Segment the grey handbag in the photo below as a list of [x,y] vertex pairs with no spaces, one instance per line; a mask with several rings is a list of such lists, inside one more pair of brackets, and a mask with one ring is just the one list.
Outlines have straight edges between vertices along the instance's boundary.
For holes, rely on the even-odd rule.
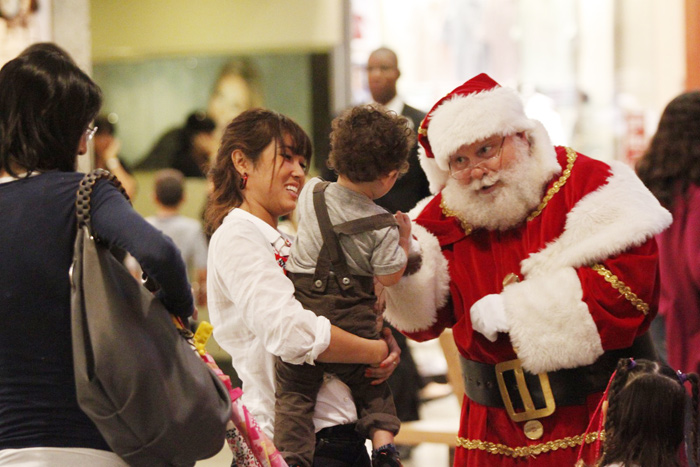
[[113,451],[132,466],[192,466],[196,461],[216,455],[224,447],[226,426],[231,416],[231,404],[227,389],[194,351],[177,330],[168,312],[159,300],[134,279],[128,271],[91,232],[90,211],[90,196],[94,183],[101,178],[107,178],[121,189],[118,180],[109,172],[98,169],[85,176],[81,182],[77,197],[78,228],[71,271],[72,297],[72,329],[74,368],[78,402],[81,408],[95,424]]

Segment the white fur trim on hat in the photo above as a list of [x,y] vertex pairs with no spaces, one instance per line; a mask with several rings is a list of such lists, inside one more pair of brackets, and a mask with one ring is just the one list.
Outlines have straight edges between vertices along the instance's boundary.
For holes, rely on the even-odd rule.
[[[546,130],[542,124],[536,120],[529,120],[531,128],[524,130],[530,143],[531,151],[530,149],[531,156],[535,158],[543,173],[554,175],[561,172],[561,168],[557,160],[556,153]],[[425,148],[421,147],[419,151],[419,160],[429,182],[429,190],[434,194],[440,192],[445,186],[449,177],[449,173],[448,169],[443,170],[438,165],[435,159],[426,156]]]
[[445,186],[449,177],[449,171],[439,168],[434,158],[427,157],[425,149],[421,146],[419,150],[419,160],[421,167],[425,173],[429,183],[429,189],[431,193],[435,194],[442,190]]
[[501,86],[492,89],[463,96],[456,96],[444,102],[432,112],[432,116],[427,129],[427,136],[438,167],[444,171],[448,171],[449,158],[457,149],[466,144],[470,144],[494,135],[508,135],[532,129],[534,124],[525,114],[521,98],[513,89]]

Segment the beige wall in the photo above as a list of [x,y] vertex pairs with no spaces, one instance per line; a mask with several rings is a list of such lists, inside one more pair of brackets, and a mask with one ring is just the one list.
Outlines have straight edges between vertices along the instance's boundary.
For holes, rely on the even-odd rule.
[[660,113],[669,101],[685,88],[685,9],[683,0],[619,0],[617,5],[620,9],[616,50],[617,91],[633,96],[641,108],[654,110]]
[[342,8],[340,0],[121,0],[91,0],[91,14],[93,61],[98,62],[126,58],[182,55],[208,53],[239,53],[264,51],[317,50],[328,50],[342,41]]

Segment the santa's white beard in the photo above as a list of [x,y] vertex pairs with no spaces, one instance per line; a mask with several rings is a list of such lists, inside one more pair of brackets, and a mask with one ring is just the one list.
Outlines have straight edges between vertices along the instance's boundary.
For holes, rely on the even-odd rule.
[[[514,140],[515,159],[509,168],[490,173],[479,180],[473,180],[465,185],[454,179],[449,178],[442,192],[443,199],[447,207],[457,213],[461,219],[475,228],[485,228],[489,230],[506,230],[520,224],[541,202],[546,184],[551,176],[551,171],[544,170],[535,158],[530,155],[530,147],[525,141]],[[497,182],[501,184],[491,193],[485,194],[480,191],[483,187],[490,186]]]

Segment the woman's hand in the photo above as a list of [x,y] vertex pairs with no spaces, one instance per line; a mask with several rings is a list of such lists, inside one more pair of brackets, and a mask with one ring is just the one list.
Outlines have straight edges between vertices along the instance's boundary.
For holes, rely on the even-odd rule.
[[386,381],[394,371],[400,361],[400,357],[401,351],[389,328],[384,328],[382,331],[382,338],[386,343],[389,349],[389,355],[378,365],[374,365],[367,368],[365,372],[365,376],[374,380],[369,384],[377,385]]

